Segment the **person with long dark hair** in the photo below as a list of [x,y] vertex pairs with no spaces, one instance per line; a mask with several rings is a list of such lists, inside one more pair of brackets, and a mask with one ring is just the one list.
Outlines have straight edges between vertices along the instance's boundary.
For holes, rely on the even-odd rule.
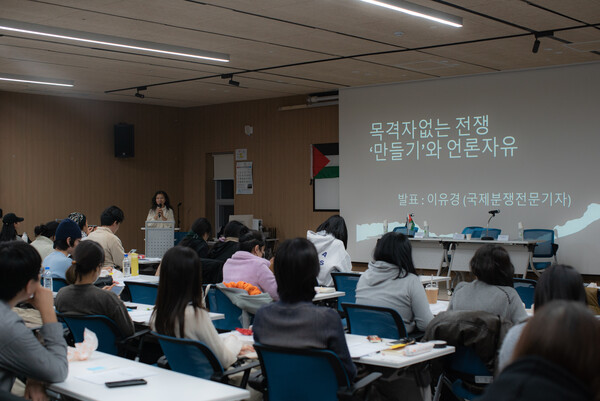
[[223,267],[223,282],[235,282],[242,281],[258,287],[261,291],[269,294],[273,300],[278,300],[277,285],[275,277],[270,268],[270,260],[264,259],[265,241],[262,233],[252,230],[240,237],[240,250],[235,253],[225,263]]
[[81,242],[74,250],[72,266],[66,271],[66,279],[69,285],[60,289],[56,297],[55,304],[57,310],[62,313],[73,313],[87,315],[103,315],[113,320],[124,336],[134,335],[134,325],[124,304],[114,292],[102,289],[94,285],[100,274],[105,255],[103,248],[96,242],[90,239]]
[[278,247],[274,262],[274,267],[280,301],[269,304],[260,308],[255,315],[253,327],[255,341],[267,345],[294,348],[310,348],[327,349],[336,353],[342,362],[350,381],[356,376],[356,368],[351,359],[340,318],[336,311],[332,308],[317,306],[312,303],[315,292],[314,288],[319,271],[319,259],[314,245],[309,241],[303,238],[298,238],[285,241]]
[[14,213],[7,213],[2,220],[3,224],[2,229],[0,233],[0,242],[19,240],[23,239],[17,234],[17,228],[22,221],[24,221],[24,218],[16,216]]
[[526,325],[515,348],[513,362],[504,369],[478,400],[485,401],[583,401],[600,400],[600,376],[598,372],[600,349],[598,342],[600,335],[600,322],[581,301],[553,300],[539,309]]
[[174,337],[191,339],[203,342],[212,350],[224,368],[228,367],[236,361],[238,357],[254,349],[250,346],[245,346],[234,336],[220,337],[211,321],[208,311],[203,307],[202,275],[200,257],[192,250],[185,247],[173,247],[166,252],[161,261],[159,285],[156,303],[151,319],[151,326],[157,333]]
[[236,252],[239,250],[239,238],[250,231],[243,223],[232,219],[224,228],[223,235],[208,253],[208,258],[218,260],[224,262],[232,256]]
[[146,221],[174,221],[174,213],[170,203],[169,195],[164,191],[160,190],[153,195],[151,202],[151,208],[149,211]]
[[208,219],[202,217],[195,220],[191,227],[191,231],[180,241],[178,245],[187,247],[193,249],[197,253],[200,258],[207,258],[209,249],[207,241],[212,231],[212,226]]
[[342,272],[348,272],[352,270],[351,258],[346,249],[347,248],[348,234],[344,218],[338,215],[333,215],[320,225],[315,232],[311,231],[307,231],[307,239],[313,243],[319,256],[320,270],[318,278],[319,285],[326,286],[333,286],[333,280],[331,276],[331,272],[339,271]]
[[[546,269],[537,282],[534,295],[534,309],[536,313],[545,305],[553,300],[567,300],[579,302],[586,306],[586,297],[581,274],[571,266],[559,264],[555,264]],[[504,339],[498,357],[498,369],[501,370],[507,365],[511,358],[516,345],[527,322],[523,322],[514,326],[509,330]]]
[[31,244],[38,252],[43,260],[47,256],[53,252],[54,252],[54,243],[55,233],[59,224],[59,222],[53,220],[35,227],[34,231],[36,238]]
[[523,303],[513,286],[514,267],[506,250],[499,245],[489,244],[480,247],[475,253],[470,262],[470,269],[477,279],[471,282],[461,282],[456,287],[449,305],[448,310],[483,311],[498,315],[514,324],[519,323],[528,317]]
[[417,329],[423,332],[433,318],[424,288],[414,268],[412,257],[412,250],[408,237],[400,233],[389,232],[378,240],[373,255],[373,261],[369,263],[368,268],[360,277],[356,290],[356,303],[391,308],[395,309],[403,319],[407,332],[410,333]]

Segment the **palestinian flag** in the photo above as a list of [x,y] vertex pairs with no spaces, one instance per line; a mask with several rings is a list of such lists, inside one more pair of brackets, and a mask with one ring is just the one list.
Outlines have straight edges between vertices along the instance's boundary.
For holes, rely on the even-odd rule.
[[318,211],[335,211],[339,210],[339,143],[329,143],[327,144],[315,144],[311,145],[311,175],[313,186],[313,210]]
[[329,143],[327,144],[312,144],[312,179],[339,178],[339,143]]
[[413,219],[412,218],[412,214],[408,214],[407,216],[406,225],[407,230],[410,232],[410,230],[414,230],[415,228],[415,224]]

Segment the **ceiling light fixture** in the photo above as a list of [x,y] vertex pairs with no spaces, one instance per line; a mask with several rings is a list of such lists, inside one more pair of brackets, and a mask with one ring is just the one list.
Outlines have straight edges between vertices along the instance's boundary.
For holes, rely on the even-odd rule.
[[436,10],[403,0],[387,0],[383,1],[375,0],[361,0],[361,1],[411,15],[427,19],[454,27],[463,27],[462,18],[457,16]]
[[540,31],[542,32],[538,32],[534,33],[535,39],[532,49],[532,53],[538,53],[541,42],[540,42],[539,38],[545,37],[549,37],[554,35],[554,31]]
[[145,95],[139,92],[142,91],[147,90],[147,87],[145,86],[141,86],[143,87],[138,87],[136,90],[135,97],[137,97],[141,99],[145,98]]
[[74,87],[74,81],[46,78],[37,77],[20,75],[10,74],[0,74],[0,80],[5,81],[36,84],[67,87]]
[[81,42],[145,52],[156,53],[178,56],[213,61],[226,62],[230,61],[229,55],[221,53],[207,51],[163,44],[136,40],[117,37],[46,26],[4,19],[0,19],[0,31],[14,32]]

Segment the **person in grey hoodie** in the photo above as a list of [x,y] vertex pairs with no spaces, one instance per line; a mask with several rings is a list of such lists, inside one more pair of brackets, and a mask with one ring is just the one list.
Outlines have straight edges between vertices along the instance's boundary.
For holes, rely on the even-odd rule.
[[370,262],[367,271],[363,273],[357,285],[356,294],[356,303],[361,304],[392,308],[396,310],[403,319],[408,334],[416,330],[423,331],[433,318],[429,306],[424,288],[414,268],[411,246],[407,236],[399,233],[390,232],[384,235],[377,243],[373,254],[374,261]]

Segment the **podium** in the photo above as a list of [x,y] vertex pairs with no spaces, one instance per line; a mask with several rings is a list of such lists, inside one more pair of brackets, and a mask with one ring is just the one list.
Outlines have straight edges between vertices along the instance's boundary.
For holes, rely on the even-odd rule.
[[151,258],[162,258],[165,252],[174,246],[174,241],[175,221],[160,221],[162,222],[147,221],[145,224],[145,256]]

